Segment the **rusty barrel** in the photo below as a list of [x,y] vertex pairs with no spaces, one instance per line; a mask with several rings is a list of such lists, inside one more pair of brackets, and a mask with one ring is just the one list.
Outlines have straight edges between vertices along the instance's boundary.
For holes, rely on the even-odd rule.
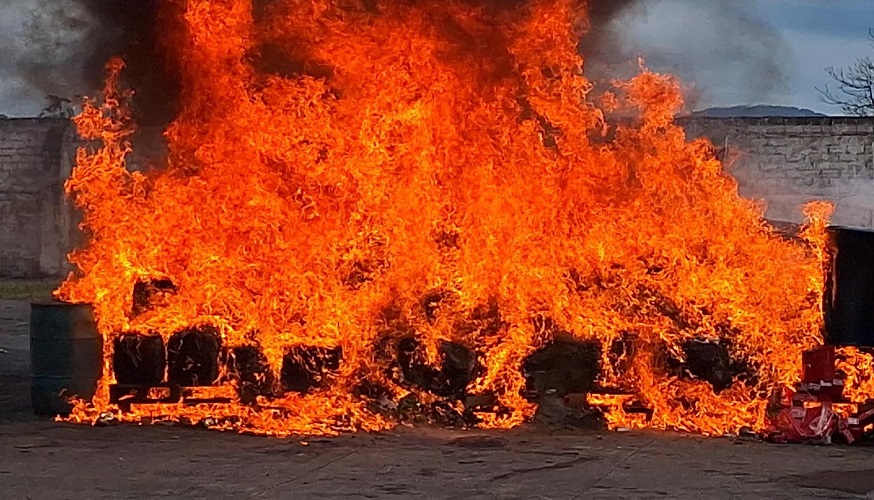
[[92,398],[102,373],[102,336],[98,333],[91,306],[84,304],[72,304],[60,302],[43,302],[31,304],[30,337],[32,382],[31,391],[33,412],[38,415],[53,415],[70,413],[71,406],[66,400],[74,395],[86,399]]
[[844,346],[874,347],[874,231],[865,229],[833,226],[828,228],[830,239],[830,250],[831,258],[826,277],[826,284],[823,302],[826,336],[826,342],[831,345]]

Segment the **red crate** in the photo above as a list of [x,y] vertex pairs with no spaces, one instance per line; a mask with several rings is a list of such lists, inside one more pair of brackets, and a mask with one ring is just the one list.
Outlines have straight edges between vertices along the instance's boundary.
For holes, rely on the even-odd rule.
[[824,346],[804,352],[802,356],[803,369],[802,380],[802,384],[821,384],[824,380],[831,384],[836,378],[836,355],[834,346]]

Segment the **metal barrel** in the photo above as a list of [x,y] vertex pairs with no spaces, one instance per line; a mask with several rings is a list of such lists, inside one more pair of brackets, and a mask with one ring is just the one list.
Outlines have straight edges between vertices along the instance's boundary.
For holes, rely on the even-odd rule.
[[49,415],[68,414],[72,407],[67,401],[70,396],[77,396],[88,400],[92,397],[102,373],[102,336],[98,333],[91,306],[84,304],[71,304],[59,302],[32,303],[30,326],[31,365],[32,379],[31,391],[33,412],[38,415]]
[[844,346],[874,347],[874,231],[862,229],[833,226],[829,228],[831,261],[826,277],[826,286],[823,301],[823,309],[825,324],[826,342],[831,345]]

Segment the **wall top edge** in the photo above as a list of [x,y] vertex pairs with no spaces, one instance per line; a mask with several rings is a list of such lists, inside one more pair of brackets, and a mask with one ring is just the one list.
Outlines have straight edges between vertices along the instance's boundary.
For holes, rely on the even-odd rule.
[[762,126],[773,125],[792,126],[815,125],[826,126],[846,124],[849,125],[869,125],[874,127],[874,117],[829,116],[821,117],[714,117],[682,116],[676,118],[677,124],[717,124],[730,125],[753,126],[758,125]]

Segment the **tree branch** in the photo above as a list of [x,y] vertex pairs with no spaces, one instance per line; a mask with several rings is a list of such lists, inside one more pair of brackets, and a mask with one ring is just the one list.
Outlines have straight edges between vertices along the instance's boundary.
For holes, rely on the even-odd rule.
[[[815,87],[824,102],[830,105],[840,106],[843,112],[851,115],[862,116],[874,116],[874,61],[869,57],[860,58],[849,68],[837,70],[832,67],[826,68],[826,72],[836,84],[836,91],[832,91],[827,85],[821,88]],[[874,45],[874,28],[868,32]]]

